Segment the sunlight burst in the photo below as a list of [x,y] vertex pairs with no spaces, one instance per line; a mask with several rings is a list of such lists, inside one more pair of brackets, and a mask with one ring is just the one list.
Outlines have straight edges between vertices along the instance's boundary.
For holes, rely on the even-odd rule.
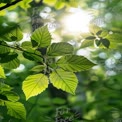
[[89,31],[88,27],[90,22],[92,18],[92,17],[89,13],[78,8],[76,9],[74,9],[74,8],[70,10],[70,14],[65,16],[64,17],[62,21],[64,28],[67,32],[73,33],[88,32]]

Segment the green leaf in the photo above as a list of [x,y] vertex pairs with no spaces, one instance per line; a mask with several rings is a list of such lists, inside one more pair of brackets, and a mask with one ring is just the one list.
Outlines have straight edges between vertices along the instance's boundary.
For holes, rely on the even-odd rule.
[[43,26],[43,27],[36,29],[32,34],[31,39],[33,43],[33,40],[37,42],[38,43],[38,47],[45,47],[50,45],[51,41],[51,36],[48,30],[47,26]]
[[27,59],[38,62],[42,62],[43,60],[41,57],[41,53],[39,51],[31,49],[26,50],[24,53],[23,51],[23,56]]
[[11,53],[7,54],[6,55],[4,54],[0,54],[0,59],[1,57],[0,62],[0,63],[4,63],[9,62],[17,58],[18,56],[18,54],[16,53]]
[[61,105],[66,103],[66,100],[61,98],[60,98],[56,97],[58,98],[53,98],[52,100],[53,104],[56,104]]
[[94,45],[94,40],[84,40],[81,44],[81,48],[84,48],[89,47]]
[[50,75],[50,81],[53,85],[54,86],[59,89],[61,89],[65,91],[74,95],[75,93],[76,88],[78,83],[78,80],[75,74],[71,72],[68,72],[58,69],[57,70],[52,72]]
[[44,3],[49,5],[50,6],[56,5],[55,4],[57,0],[43,0]]
[[18,41],[22,40],[23,36],[22,32],[21,31],[18,26],[17,28],[15,28],[7,33],[5,33],[5,34],[0,36],[0,38],[6,41],[12,42],[13,41]]
[[95,34],[99,36],[100,34],[101,36],[102,31],[103,30],[100,30]]
[[62,0],[58,0],[55,5],[55,8],[58,9],[62,9],[65,5],[64,1]]
[[99,36],[100,37],[105,37],[110,33],[106,30],[102,30],[102,31]]
[[85,39],[90,36],[90,37],[93,36],[91,33],[81,33],[81,38],[84,39]]
[[3,63],[2,66],[7,69],[13,69],[17,68],[20,64],[20,63],[19,59],[16,58],[6,63]]
[[29,71],[39,72],[43,71],[45,68],[45,66],[43,65],[38,65],[34,67]]
[[84,39],[88,40],[93,40],[97,37],[93,36],[89,36]]
[[22,48],[27,49],[32,48],[32,43],[30,41],[26,41],[22,43],[21,46]]
[[0,92],[7,91],[13,90],[11,89],[13,88],[8,85],[3,83],[2,83],[0,83]]
[[0,66],[0,78],[6,78],[4,71],[1,65]]
[[122,43],[122,34],[118,33],[112,33],[114,34],[109,34],[105,37],[109,40],[111,41],[109,42],[113,42],[112,43],[114,42],[115,43]]
[[[7,44],[5,42],[1,42],[0,45],[0,54],[10,53],[8,52],[10,52],[10,48],[8,46],[7,48]],[[3,46],[4,44],[5,46]],[[3,44],[3,45],[2,46],[2,44]]]
[[95,64],[90,61],[86,58],[82,56],[74,55],[69,55],[62,57],[57,61],[57,65],[63,69],[69,71],[75,72],[87,70],[94,66]]
[[5,68],[10,69],[14,69],[18,67],[20,63],[20,62],[17,57],[19,55],[15,53],[10,53],[10,54],[3,56],[4,55],[0,55],[1,59],[0,61],[2,66]]
[[19,97],[15,92],[11,91],[5,91],[1,93],[3,95],[7,97],[7,99],[13,102],[15,102],[19,100]]
[[107,48],[109,48],[110,44],[110,41],[107,39],[102,39],[101,41],[103,45]]
[[96,39],[95,42],[96,45],[99,46],[100,46],[101,42],[101,40]]
[[54,43],[50,46],[49,47],[47,51],[47,55],[52,56],[59,56],[63,55],[72,54],[73,52],[73,46],[68,43],[64,42],[59,42],[61,43]]
[[[19,2],[19,6],[23,9],[26,10],[31,7],[30,2],[31,4],[32,0],[21,0],[23,1]],[[12,8],[12,10],[13,10],[13,9]]]
[[0,99],[0,106],[4,106],[5,105],[4,100]]
[[5,101],[5,105],[6,105],[8,110],[7,114],[9,114],[9,115],[19,119],[25,119],[26,117],[26,111],[24,105],[19,102],[13,102]]
[[23,83],[22,88],[25,94],[26,98],[27,101],[30,97],[35,96],[39,94],[45,90],[48,86],[48,80],[47,76],[46,76],[43,74],[38,74],[34,75],[31,75],[26,78]]

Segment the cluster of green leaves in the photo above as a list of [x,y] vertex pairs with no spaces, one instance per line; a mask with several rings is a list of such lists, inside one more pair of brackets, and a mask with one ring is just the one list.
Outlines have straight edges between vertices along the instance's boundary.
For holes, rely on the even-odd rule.
[[9,115],[19,119],[25,119],[26,117],[26,111],[24,105],[22,103],[18,102],[19,98],[19,97],[16,93],[12,91],[12,87],[9,87],[11,86],[4,84],[6,83],[2,83],[2,80],[6,78],[6,77],[4,73],[4,71],[1,65],[0,66],[0,81],[1,79],[0,88],[0,106],[6,106],[8,110],[7,114],[9,114]]
[[[33,96],[37,95],[43,91],[47,88],[49,83],[52,83],[54,87],[58,88],[56,89],[61,89],[69,93],[74,94],[78,83],[78,80],[74,72],[77,72],[87,70],[94,66],[95,64],[90,61],[86,58],[82,56],[74,55],[73,52],[73,46],[68,43],[64,42],[54,43],[51,44],[51,36],[48,30],[47,26],[43,26],[43,27],[36,29],[31,36],[31,42],[24,42],[22,45],[23,48],[27,48],[26,52],[24,54],[24,57],[30,59],[35,58],[32,60],[36,60],[40,65],[37,66],[32,69],[32,71],[36,71],[37,73],[29,76],[24,80],[22,88],[26,96],[26,99],[28,99]],[[40,52],[40,56],[39,53],[37,58],[37,56],[35,57],[26,53],[29,51],[32,52],[32,50],[37,53],[36,54]],[[25,46],[29,45],[28,46],[28,47]]]
[[[74,72],[77,72],[87,70],[93,66],[96,65],[87,59],[87,58],[73,54],[73,46],[68,43],[64,42],[54,43],[51,44],[51,36],[46,25],[42,27],[37,29],[32,33],[31,37],[31,41],[26,41],[21,44],[21,46],[17,45],[16,46],[16,42],[21,40],[23,36],[19,28],[17,28],[5,34],[0,37],[1,39],[0,44],[1,42],[0,49],[0,56],[1,60],[0,61],[1,65],[5,68],[11,69],[16,68],[19,66],[19,62],[20,62],[18,58],[19,52],[18,54],[16,50],[18,50],[22,51],[23,56],[28,59],[34,61],[36,61],[39,65],[35,66],[32,70],[32,71],[37,72],[33,75],[31,75],[26,78],[23,83],[22,88],[25,94],[26,98],[26,100],[33,96],[37,95],[43,91],[47,88],[49,83],[52,83],[55,88],[61,89],[69,93],[74,94],[78,83],[78,80]],[[10,46],[5,42],[14,42],[14,45]]]
[[[31,4],[32,0],[0,0],[0,15],[5,15],[7,11],[6,10],[14,10],[15,9],[19,6],[21,8],[25,10],[28,10],[26,9],[30,8],[30,2]],[[5,7],[6,9],[5,11]]]
[[81,35],[83,39],[81,46],[81,48],[87,48],[85,47],[95,46],[93,45],[101,47],[104,46],[106,48],[110,48],[108,47],[114,48],[118,48],[116,47],[121,45],[121,43],[122,35],[120,33],[112,31],[109,31],[101,28],[93,24],[91,26],[90,24],[89,30],[90,28],[90,33],[81,34]]

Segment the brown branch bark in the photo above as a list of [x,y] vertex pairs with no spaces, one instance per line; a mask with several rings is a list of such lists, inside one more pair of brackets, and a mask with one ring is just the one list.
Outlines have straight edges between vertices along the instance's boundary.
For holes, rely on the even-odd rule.
[[21,0],[17,0],[10,3],[7,3],[7,4],[1,7],[0,6],[0,11],[1,11],[7,8],[16,4],[17,3],[23,1]]

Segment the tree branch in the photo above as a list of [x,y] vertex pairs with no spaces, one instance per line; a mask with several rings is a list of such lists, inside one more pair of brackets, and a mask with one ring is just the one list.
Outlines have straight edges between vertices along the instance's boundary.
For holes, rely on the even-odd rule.
[[15,47],[3,44],[0,44],[0,45],[11,48],[12,49],[18,50],[24,52],[35,55],[36,56],[41,57],[43,60],[43,56],[39,55],[35,53],[29,52],[25,50],[23,50],[23,49],[19,47]]
[[17,3],[23,1],[21,0],[17,0],[10,3],[7,3],[7,4],[1,7],[0,6],[0,11],[1,11],[7,8],[16,4]]

